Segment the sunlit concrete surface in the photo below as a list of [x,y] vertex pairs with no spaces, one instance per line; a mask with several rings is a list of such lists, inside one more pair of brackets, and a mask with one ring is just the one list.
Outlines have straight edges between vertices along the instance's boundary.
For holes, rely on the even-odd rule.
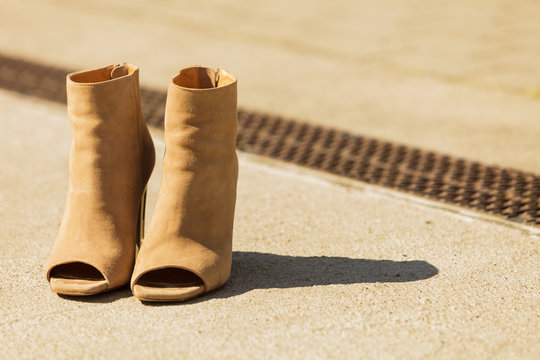
[[120,1],[27,0],[0,2],[0,52],[76,69],[126,61],[140,65],[142,84],[162,89],[179,68],[194,64],[224,67],[239,76],[240,104],[247,108],[292,117],[488,163],[540,173],[540,65],[540,2],[533,0],[483,0],[429,1],[425,0],[337,1],[237,1],[217,0],[200,2],[186,1]]
[[[252,359],[256,358],[415,359],[423,358],[510,359],[538,359],[540,352],[539,288],[540,282],[539,230],[423,200],[417,198],[261,158],[240,154],[240,179],[235,228],[232,278],[224,288],[187,303],[152,306],[142,304],[126,289],[88,298],[61,298],[49,290],[45,275],[45,264],[61,220],[68,180],[67,166],[70,135],[64,107],[0,92],[0,107],[2,111],[0,153],[0,235],[0,322],[1,358],[141,358]],[[148,214],[150,218],[159,188],[163,143],[160,132],[153,132],[158,162],[149,186]]]

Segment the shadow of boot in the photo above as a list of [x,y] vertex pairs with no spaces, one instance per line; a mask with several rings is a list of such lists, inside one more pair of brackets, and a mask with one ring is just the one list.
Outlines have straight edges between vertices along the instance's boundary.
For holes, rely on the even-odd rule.
[[[254,252],[233,252],[232,272],[229,281],[221,288],[204,296],[188,301],[188,303],[195,303],[213,298],[228,298],[248,292],[255,289],[291,288],[322,285],[372,283],[382,282],[389,283],[398,283],[409,282],[427,279],[438,274],[438,269],[429,263],[421,260],[403,261],[358,259],[343,257],[310,257],[279,255],[275,254]],[[147,305],[172,305],[180,303],[149,303]]]

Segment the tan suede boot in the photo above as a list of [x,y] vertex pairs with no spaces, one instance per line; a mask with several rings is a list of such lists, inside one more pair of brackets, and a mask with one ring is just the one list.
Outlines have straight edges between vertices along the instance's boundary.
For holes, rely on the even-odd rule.
[[109,66],[98,69],[74,73],[67,76],[67,89],[68,111],[73,136],[70,157],[70,175],[69,188],[65,211],[57,238],[48,263],[47,277],[54,292],[69,295],[91,295],[128,284],[134,263],[137,242],[141,233],[145,188],[154,166],[155,158],[154,147],[147,126],[142,120],[137,66],[126,64]]
[[149,229],[138,256],[131,283],[133,294],[142,301],[179,301],[189,299],[223,285],[229,279],[232,254],[232,238],[238,168],[236,151],[237,111],[237,83],[235,77],[222,70],[214,70],[200,67],[182,69],[169,85],[165,118],[165,140],[166,150],[164,159],[162,180],[157,203]]

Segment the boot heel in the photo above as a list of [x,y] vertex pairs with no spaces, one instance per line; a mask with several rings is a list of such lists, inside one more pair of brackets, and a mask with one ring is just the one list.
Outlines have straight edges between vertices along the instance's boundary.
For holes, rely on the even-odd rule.
[[137,235],[136,240],[137,238],[136,248],[137,254],[140,247],[143,239],[144,237],[145,221],[146,203],[147,189],[146,186],[141,197],[140,203],[139,206],[139,210],[137,226]]

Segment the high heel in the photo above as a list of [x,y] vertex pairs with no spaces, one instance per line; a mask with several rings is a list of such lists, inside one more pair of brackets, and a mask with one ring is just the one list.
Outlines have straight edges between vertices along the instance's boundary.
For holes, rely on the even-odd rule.
[[237,111],[237,97],[236,78],[224,70],[214,70],[202,67],[191,67],[181,71],[169,84],[165,118],[165,139],[166,151],[164,159],[162,181],[154,214],[146,237],[141,247],[131,281],[131,286],[134,296],[143,301],[180,301],[189,299],[219,287],[227,281],[230,274],[232,254],[232,238],[238,168],[236,151]]
[[139,210],[139,214],[137,226],[137,234],[136,255],[139,252],[142,241],[144,238],[145,223],[146,207],[147,188],[145,187],[140,201]]
[[122,64],[69,74],[67,78],[68,113],[73,137],[70,155],[70,174],[69,187],[63,219],[47,265],[47,275],[52,291],[67,295],[91,295],[123,286],[129,281],[135,258],[136,247],[143,223],[141,216],[144,206],[140,200],[153,168],[155,159],[154,147],[148,129],[141,116],[138,76],[138,67],[128,64]]

